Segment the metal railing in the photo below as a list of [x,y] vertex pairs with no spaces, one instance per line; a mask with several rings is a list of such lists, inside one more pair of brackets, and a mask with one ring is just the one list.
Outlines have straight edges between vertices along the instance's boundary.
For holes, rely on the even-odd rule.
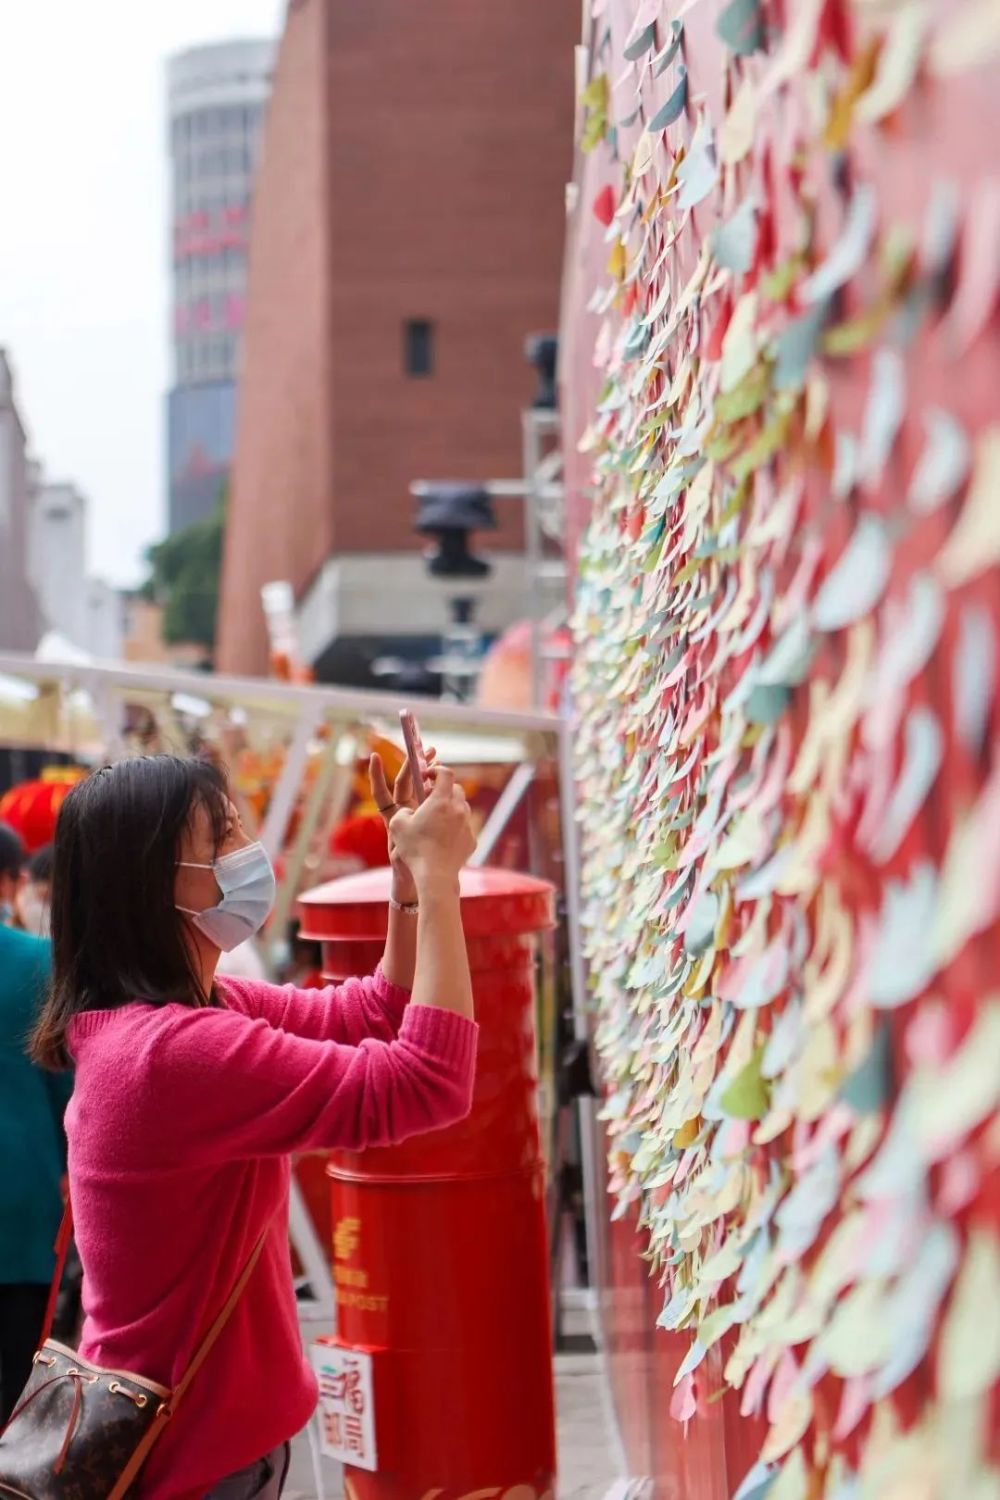
[[[318,838],[321,844],[348,807],[359,747],[370,732],[397,738],[399,708],[409,707],[418,715],[426,738],[435,743],[443,762],[510,767],[507,780],[481,830],[474,864],[487,863],[530,791],[542,765],[550,767],[560,801],[562,883],[570,954],[571,995],[577,1036],[587,1032],[577,893],[576,836],[569,735],[564,718],[546,711],[508,712],[449,701],[405,698],[392,694],[115,664],[43,663],[24,655],[0,652],[0,745],[32,746],[71,754],[92,765],[142,751],[128,728],[137,710],[145,710],[156,730],[156,747],[186,753],[200,733],[209,741],[222,726],[235,724],[277,752],[277,768],[259,835],[271,853],[285,855],[271,930],[283,935],[301,884],[307,853]],[[329,1266],[300,1193],[293,1180],[290,1233],[313,1296],[300,1310],[305,1318],[328,1318],[334,1306]],[[588,1206],[588,1236],[593,1266],[596,1175],[589,1128],[582,1131]]]

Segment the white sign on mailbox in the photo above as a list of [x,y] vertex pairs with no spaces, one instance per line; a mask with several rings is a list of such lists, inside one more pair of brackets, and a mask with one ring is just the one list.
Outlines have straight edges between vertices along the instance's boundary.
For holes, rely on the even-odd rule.
[[371,1353],[317,1340],[311,1344],[311,1357],[319,1382],[319,1417],[321,1429],[321,1446],[324,1454],[354,1467],[373,1472],[377,1469],[377,1455]]

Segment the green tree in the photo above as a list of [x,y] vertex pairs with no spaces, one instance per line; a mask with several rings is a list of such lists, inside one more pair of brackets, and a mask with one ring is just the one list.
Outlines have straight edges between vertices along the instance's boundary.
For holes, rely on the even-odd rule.
[[212,515],[168,537],[147,551],[152,574],[143,592],[164,605],[163,636],[168,644],[195,643],[204,646],[210,654],[214,649],[220,580],[225,513],[225,493]]

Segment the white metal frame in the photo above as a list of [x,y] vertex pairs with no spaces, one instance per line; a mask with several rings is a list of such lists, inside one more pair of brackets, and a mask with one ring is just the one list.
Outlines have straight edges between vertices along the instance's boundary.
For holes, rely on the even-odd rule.
[[367,721],[396,720],[399,708],[410,707],[425,726],[442,726],[472,732],[559,734],[560,717],[548,711],[514,712],[428,698],[407,698],[403,695],[372,690],[307,686],[263,679],[106,664],[40,663],[30,656],[13,653],[0,653],[0,674],[44,685],[55,684],[86,689],[98,705],[102,688],[190,695],[216,704],[228,702],[252,710],[272,711],[292,716],[312,706],[327,720]]
[[[538,758],[547,740],[559,773],[564,835],[572,825],[568,746],[561,718],[548,712],[513,713],[430,699],[406,700],[392,694],[297,685],[261,680],[124,666],[40,663],[28,656],[0,652],[0,676],[68,692],[84,688],[90,696],[110,753],[121,750],[121,709],[133,692],[141,702],[151,694],[184,695],[218,706],[237,706],[286,718],[291,734],[289,751],[275,787],[261,836],[273,853],[281,846],[301,783],[311,743],[323,724],[340,728],[340,735],[332,735],[300,823],[281,894],[286,910],[311,836],[326,804],[328,812],[349,789],[349,776],[339,776],[345,738],[353,738],[360,725],[383,720],[395,726],[399,707],[411,707],[427,730],[519,736],[523,740],[522,761],[515,769],[481,833],[475,864],[485,864],[534,780]],[[289,1233],[313,1295],[300,1301],[299,1312],[305,1321],[332,1317],[335,1303],[329,1268],[299,1188],[292,1180]],[[575,898],[569,887],[575,876],[572,858],[564,857],[571,947],[575,961],[579,948]],[[583,996],[573,962],[574,1015],[582,1015]]]
[[299,718],[282,770],[267,810],[260,838],[272,859],[281,851],[294,809],[296,798],[308,761],[309,749],[321,721],[321,714],[315,704],[309,704]]
[[[574,1032],[577,1041],[587,1041],[590,1035],[590,1020],[587,1002],[586,970],[582,948],[577,806],[572,756],[572,703],[568,691],[564,694],[559,747],[559,786],[565,899],[570,956],[571,989],[573,1002]],[[585,1226],[591,1287],[599,1294],[600,1236],[597,1217],[603,1196],[595,1149],[596,1126],[594,1100],[582,1097],[578,1101],[581,1155],[584,1185]],[[595,1343],[601,1347],[599,1318],[593,1319]]]
[[561,505],[563,498],[563,486],[553,482],[554,474],[561,470],[561,452],[557,446],[545,452],[545,438],[558,438],[560,427],[558,412],[528,408],[522,416],[523,464],[526,482],[525,528],[526,558],[530,592],[532,705],[536,707],[541,703],[543,659],[542,643],[545,618],[541,610],[545,587],[553,581],[565,584],[565,565],[560,562],[555,567],[545,558],[545,534],[543,507],[552,500]]
[[480,832],[476,850],[469,862],[474,868],[485,865],[535,778],[536,767],[533,761],[526,761],[516,768]]
[[[312,831],[326,808],[328,814],[347,783],[338,790],[336,745],[368,722],[394,729],[399,707],[411,707],[427,731],[519,737],[523,754],[481,833],[475,864],[485,864],[535,778],[538,758],[547,752],[556,760],[559,786],[574,1028],[579,1039],[588,1037],[585,972],[580,941],[578,847],[569,707],[562,716],[539,710],[515,713],[429,699],[405,700],[395,694],[298,685],[264,680],[125,666],[41,663],[19,654],[0,653],[0,677],[35,684],[41,689],[87,690],[110,754],[121,753],[121,710],[133,692],[138,702],[153,694],[184,695],[285,720],[292,738],[261,835],[273,851],[282,845],[313,739],[324,724],[341,732],[330,736],[325,775],[321,766],[288,863],[300,868]],[[289,1234],[313,1296],[299,1302],[303,1322],[332,1321],[336,1302],[327,1259],[297,1184],[292,1183]],[[580,1106],[588,1252],[595,1287],[599,1268],[597,1216],[600,1210],[600,1186],[596,1162],[592,1102],[582,1099]]]

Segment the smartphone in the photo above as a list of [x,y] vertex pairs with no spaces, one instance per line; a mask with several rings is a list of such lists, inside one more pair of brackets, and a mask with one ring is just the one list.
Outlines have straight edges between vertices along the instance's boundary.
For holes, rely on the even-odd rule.
[[408,710],[400,710],[400,721],[410,769],[414,794],[418,804],[426,800],[427,788],[425,778],[426,758],[419,730],[413,713]]

